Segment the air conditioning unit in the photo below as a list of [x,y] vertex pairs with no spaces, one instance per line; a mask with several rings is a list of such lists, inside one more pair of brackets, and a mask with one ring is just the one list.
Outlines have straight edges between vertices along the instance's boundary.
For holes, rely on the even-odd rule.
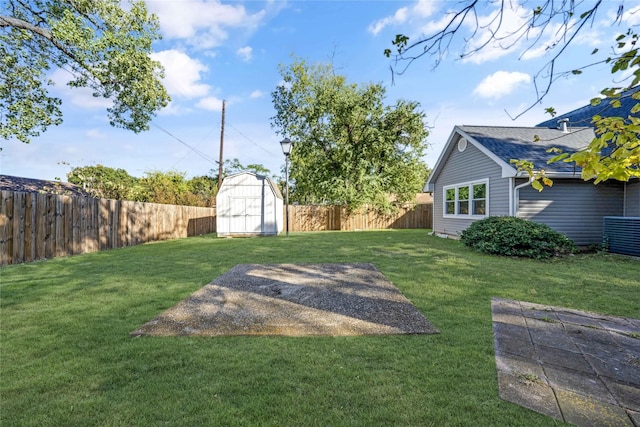
[[640,256],[640,217],[604,217],[603,238],[603,245],[609,252],[636,256]]

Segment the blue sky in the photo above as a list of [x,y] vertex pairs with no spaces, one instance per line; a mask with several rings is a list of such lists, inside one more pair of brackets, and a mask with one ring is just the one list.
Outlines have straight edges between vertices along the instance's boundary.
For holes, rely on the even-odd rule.
[[[224,159],[238,158],[242,164],[260,163],[278,175],[284,163],[277,133],[270,127],[270,118],[275,115],[270,94],[281,81],[278,64],[290,64],[294,55],[310,63],[329,62],[352,83],[382,83],[387,89],[387,102],[392,105],[398,98],[419,101],[431,131],[427,140],[429,147],[425,160],[430,167],[434,165],[454,125],[484,125],[531,126],[547,119],[544,108],[552,106],[561,113],[586,104],[603,88],[614,84],[608,66],[593,66],[581,75],[558,79],[547,99],[516,120],[509,118],[522,112],[536,101],[533,76],[549,59],[550,53],[536,47],[548,45],[553,30],[541,35],[541,43],[531,50],[523,40],[508,50],[492,46],[465,60],[458,59],[461,45],[456,42],[439,67],[433,69],[433,60],[425,57],[413,63],[403,75],[393,78],[389,68],[393,62],[382,54],[396,34],[405,33],[415,40],[431,29],[440,27],[446,12],[459,5],[457,1],[428,0],[416,1],[263,1],[148,0],[147,7],[159,17],[163,39],[154,45],[154,55],[166,68],[165,84],[174,101],[154,118],[150,131],[138,134],[110,127],[106,117],[108,101],[92,98],[87,91],[66,88],[65,83],[70,77],[66,70],[55,70],[50,77],[57,83],[53,92],[63,99],[64,122],[26,144],[14,140],[0,141],[0,173],[32,178],[66,180],[66,173],[74,167],[101,165],[125,170],[136,177],[153,170],[183,172],[190,177],[216,172],[220,146],[222,100],[226,100]],[[557,66],[558,70],[565,71],[590,62],[592,51],[610,52],[614,36],[640,24],[640,0],[626,0],[623,23],[612,24],[620,1],[605,1],[592,26],[576,39]],[[505,20],[508,28],[516,28],[525,9],[510,10]],[[494,6],[484,5],[479,17],[480,23],[496,11]],[[528,11],[536,3],[528,2]]]

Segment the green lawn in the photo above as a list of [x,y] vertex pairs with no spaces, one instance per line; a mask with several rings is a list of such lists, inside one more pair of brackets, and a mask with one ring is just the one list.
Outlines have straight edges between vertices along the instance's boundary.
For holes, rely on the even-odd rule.
[[[640,318],[640,261],[620,256],[595,254],[545,261],[492,257],[473,252],[459,242],[429,236],[425,230],[294,233],[288,238],[218,239],[211,235],[1,268],[0,421],[1,426],[159,426],[270,425],[277,426],[392,425],[423,426],[547,426],[561,423],[498,398],[491,320],[490,298],[500,297]],[[349,337],[148,337],[132,338],[127,334],[238,263],[294,263],[339,262],[371,262],[409,298],[441,332],[437,335]]]

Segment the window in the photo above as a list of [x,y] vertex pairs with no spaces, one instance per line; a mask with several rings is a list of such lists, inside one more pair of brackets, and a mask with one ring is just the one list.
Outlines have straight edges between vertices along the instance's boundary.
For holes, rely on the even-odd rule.
[[472,215],[486,215],[486,197],[487,183],[483,183],[479,184],[472,184],[473,192],[473,196]]
[[488,180],[480,180],[482,181],[471,182],[453,185],[444,187],[444,216],[449,217],[484,217],[488,215]]

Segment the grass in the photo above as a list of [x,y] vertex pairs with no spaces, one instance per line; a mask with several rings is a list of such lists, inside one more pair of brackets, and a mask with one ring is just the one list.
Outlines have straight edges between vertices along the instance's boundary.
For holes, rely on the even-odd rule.
[[[204,236],[1,268],[0,419],[1,426],[182,426],[241,425],[282,426],[374,425],[433,426],[549,426],[559,422],[498,398],[491,318],[490,297],[499,297],[638,318],[640,302],[640,262],[623,256],[592,254],[547,261],[494,257],[473,252],[459,242],[428,236],[425,230],[294,233],[288,238],[222,239]],[[348,337],[131,337],[127,334],[239,263],[294,263],[341,262],[371,262],[409,298],[440,331],[439,335]]]

